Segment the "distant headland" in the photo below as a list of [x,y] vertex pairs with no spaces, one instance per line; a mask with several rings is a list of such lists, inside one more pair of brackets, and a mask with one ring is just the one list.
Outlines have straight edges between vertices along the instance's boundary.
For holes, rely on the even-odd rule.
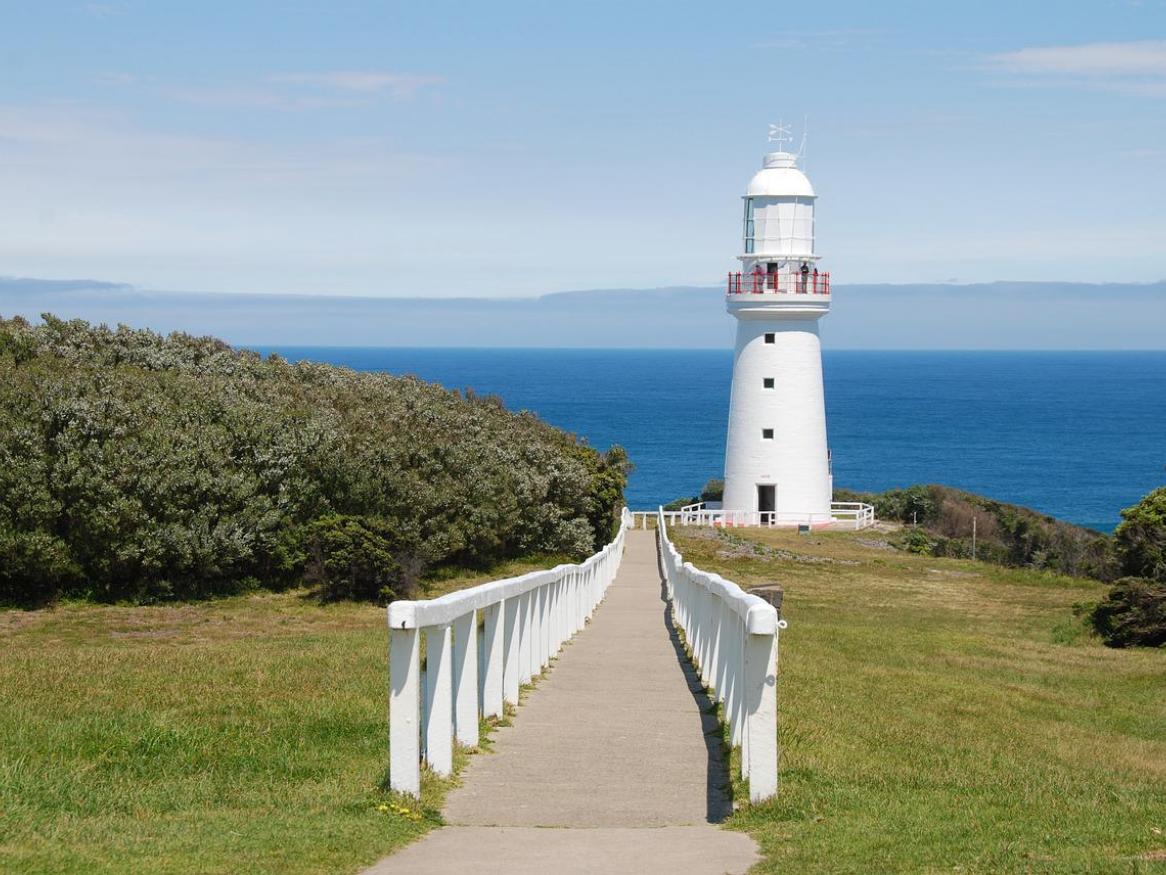
[[[605,348],[725,348],[731,345],[733,320],[725,315],[721,285],[555,292],[532,298],[492,298],[374,297],[153,291],[99,280],[49,280],[0,277],[0,315],[36,319],[45,311],[66,318],[214,335],[236,344]],[[850,285],[835,278],[835,295],[847,305],[838,309],[823,336],[823,343],[831,349],[1166,349],[1166,280],[1143,284],[1097,284],[1054,282],[1024,282]]]

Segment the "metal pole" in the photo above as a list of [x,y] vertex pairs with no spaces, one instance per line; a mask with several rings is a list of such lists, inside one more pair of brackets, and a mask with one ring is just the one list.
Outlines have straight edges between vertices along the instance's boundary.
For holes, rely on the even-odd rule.
[[972,540],[972,559],[976,560],[976,540],[977,528],[975,515],[973,513]]

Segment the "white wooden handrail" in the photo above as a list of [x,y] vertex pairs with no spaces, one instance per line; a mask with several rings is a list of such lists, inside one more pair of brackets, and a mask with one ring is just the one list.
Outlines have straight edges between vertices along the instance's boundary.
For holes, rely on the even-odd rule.
[[759,511],[737,511],[721,509],[697,509],[696,504],[674,511],[632,511],[634,528],[650,528],[649,522],[655,523],[662,517],[667,523],[680,526],[735,527],[795,527],[805,525],[819,529],[825,528],[861,530],[875,524],[874,506],[858,502],[834,502],[829,513],[814,513]]
[[[391,602],[387,611],[390,639],[390,788],[419,797],[421,761],[441,776],[452,772],[453,741],[477,747],[480,717],[502,716],[505,702],[517,706],[520,685],[540,673],[565,642],[582,629],[616,575],[632,515],[624,507],[618,533],[612,542],[581,564],[567,564],[473,587],[430,600]],[[422,636],[426,646],[426,670],[419,668]],[[479,620],[482,627],[482,641],[478,640]]]
[[660,562],[675,622],[684,631],[691,658],[706,689],[723,705],[723,719],[729,726],[731,743],[742,747],[742,776],[748,780],[752,803],[775,796],[778,788],[777,686],[778,631],[786,626],[772,605],[716,574],[702,571],[684,560],[667,535],[668,513],[658,510],[657,534]]

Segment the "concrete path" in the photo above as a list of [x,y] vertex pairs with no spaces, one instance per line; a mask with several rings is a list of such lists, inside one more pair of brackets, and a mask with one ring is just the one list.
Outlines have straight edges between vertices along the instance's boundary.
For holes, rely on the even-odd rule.
[[449,794],[444,813],[447,825],[365,871],[367,875],[447,873],[464,871],[522,873],[629,872],[743,873],[758,859],[755,843],[747,836],[712,826],[729,814],[727,767],[721,755],[719,727],[673,633],[662,596],[653,532],[630,531],[619,573],[589,625],[566,646],[548,673],[520,706],[513,726],[497,730],[491,750],[472,757],[459,786]]

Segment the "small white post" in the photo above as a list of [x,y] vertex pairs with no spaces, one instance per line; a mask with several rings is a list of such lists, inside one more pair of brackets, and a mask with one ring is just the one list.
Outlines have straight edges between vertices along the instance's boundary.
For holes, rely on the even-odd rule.
[[431,769],[438,775],[447,776],[452,772],[452,743],[453,739],[451,641],[451,635],[449,625],[426,628],[427,667],[426,672],[426,709],[428,717],[426,728],[426,758]]
[[531,592],[531,674],[532,678],[541,673],[543,651],[542,647],[543,625],[543,596],[542,591],[544,587],[540,586]]
[[563,630],[563,619],[562,596],[563,588],[570,573],[568,572],[566,577],[561,578],[552,584],[550,588],[550,602],[551,622],[550,627],[549,656],[557,653],[564,639]]
[[535,591],[531,590],[521,596],[521,611],[519,619],[520,637],[520,683],[529,683],[535,674],[534,665],[534,623]]
[[586,590],[587,583],[594,573],[596,565],[592,564],[573,582],[571,593],[571,635],[577,634],[583,627],[583,595]]
[[703,686],[707,688],[710,684],[709,661],[713,606],[714,597],[710,591],[702,585],[699,589],[700,596],[699,639],[699,676]]
[[518,706],[521,668],[520,670],[521,596],[506,600],[503,607],[504,615],[504,656],[503,679],[503,701]]
[[484,660],[483,660],[481,709],[484,717],[499,717],[503,716],[504,686],[504,634],[503,621],[506,605],[506,601],[500,601],[484,610],[483,643]]
[[744,633],[744,623],[738,618],[734,618],[731,628],[732,653],[733,665],[731,685],[731,705],[728,709],[732,716],[730,742],[732,746],[742,745],[743,741],[745,717],[743,704],[744,668],[744,658],[742,637]]
[[549,663],[550,616],[549,595],[550,584],[544,584],[538,588],[538,608],[536,614],[538,629],[538,634],[536,640],[536,653],[537,671],[541,672]]
[[728,675],[731,670],[729,666],[731,655],[731,645],[729,641],[729,628],[731,620],[730,612],[726,604],[718,598],[715,657],[713,685],[716,701],[727,704],[726,691],[728,684]]
[[453,696],[455,708],[454,717],[457,741],[469,747],[477,747],[479,740],[478,705],[479,680],[478,676],[477,611],[472,610],[453,621]]
[[743,753],[743,759],[747,757],[751,802],[758,802],[776,795],[778,774],[776,675],[777,634],[746,635],[745,656],[745,690],[747,701],[747,748]]
[[390,788],[419,798],[420,792],[420,709],[419,656],[420,652],[419,635],[416,629],[390,630]]

